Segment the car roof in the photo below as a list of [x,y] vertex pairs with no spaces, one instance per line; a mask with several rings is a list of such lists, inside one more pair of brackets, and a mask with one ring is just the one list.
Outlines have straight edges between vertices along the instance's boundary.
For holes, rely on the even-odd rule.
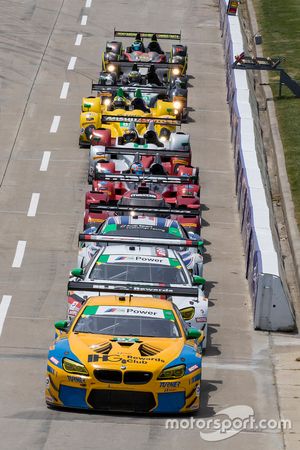
[[159,245],[154,247],[150,246],[134,245],[112,245],[104,248],[102,255],[124,255],[128,256],[133,255],[146,256],[150,256],[154,258],[158,258],[162,259],[172,258],[179,259],[175,251],[171,249],[165,248],[160,248]]
[[121,306],[139,307],[156,308],[170,310],[170,309],[174,310],[173,304],[170,300],[158,299],[159,298],[137,296],[123,295],[109,295],[105,296],[100,296],[90,297],[84,305],[95,306],[107,305],[112,306],[116,305]]
[[167,227],[180,228],[178,221],[161,217],[143,216],[137,216],[120,216],[110,217],[106,219],[105,223],[114,223],[117,225],[143,225],[152,226],[158,228],[163,228]]

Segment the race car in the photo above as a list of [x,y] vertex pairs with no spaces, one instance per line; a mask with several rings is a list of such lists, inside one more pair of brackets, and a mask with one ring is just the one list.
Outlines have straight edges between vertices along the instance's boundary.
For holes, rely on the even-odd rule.
[[[173,107],[169,111],[164,107],[170,103],[159,100],[156,108],[152,109],[156,115],[151,115],[151,112],[145,112],[139,109],[130,110],[121,109],[117,109],[113,111],[109,111],[104,114],[101,113],[101,106],[99,102],[99,97],[90,97],[83,107],[84,111],[80,114],[80,125],[81,129],[80,133],[79,142],[79,147],[89,147],[92,135],[92,131],[96,129],[109,129],[111,132],[111,137],[116,138],[123,135],[123,131],[128,130],[130,123],[136,124],[136,130],[142,136],[147,130],[149,123],[154,122],[155,129],[158,134],[160,139],[169,137],[171,133],[176,131],[176,127],[181,125],[181,121],[173,115]],[[99,105],[100,112],[88,111],[91,107],[96,110]]]
[[55,322],[56,338],[49,348],[46,379],[45,398],[46,404],[51,407],[107,411],[118,411],[140,413],[184,413],[197,410],[200,405],[201,375],[202,360],[201,347],[202,333],[198,330],[186,327],[175,305],[168,301],[146,297],[109,295],[98,297],[92,297],[86,302],[78,315],[71,324],[66,321]]
[[[148,64],[151,63],[157,65],[158,67],[164,63],[173,64],[181,67],[181,73],[186,73],[188,60],[187,50],[187,46],[180,44],[172,45],[170,53],[163,51],[158,41],[161,40],[166,40],[181,41],[181,33],[159,33],[122,31],[114,30],[114,38],[119,37],[128,37],[136,39],[131,45],[126,47],[124,51],[122,42],[118,41],[110,41],[106,43],[106,48],[102,55],[102,71],[110,71],[109,66],[117,62],[119,62],[122,68],[124,62],[140,62]],[[146,47],[144,46],[143,39],[148,39],[146,38],[152,39]]]
[[[175,290],[172,299],[181,312],[188,325],[201,329],[204,333],[203,347],[206,347],[207,324],[208,302],[204,295],[203,288],[205,281],[200,275],[192,275],[185,265],[179,253],[174,250],[161,246],[153,247],[132,244],[128,245],[119,245],[102,246],[97,250],[86,267],[72,269],[70,280],[76,282],[76,288],[69,282],[68,289],[68,318],[76,316],[82,304],[89,295],[89,287],[94,284],[108,284],[119,286],[134,284],[141,288],[145,286],[158,288],[164,286],[176,288],[185,287],[197,287],[192,296],[179,297]],[[77,289],[80,284],[82,292]]]
[[[178,220],[181,225],[188,231],[193,231],[199,234],[201,226],[200,209],[200,186],[197,184],[189,184],[189,177],[156,176],[134,175],[121,175],[127,183],[112,183],[108,181],[94,181],[92,190],[86,194],[86,208],[84,218],[84,229],[89,227],[98,225],[110,216],[114,215],[133,214],[144,214],[148,216],[163,217]],[[103,179],[107,180],[114,176],[120,181],[120,175],[103,174]],[[150,187],[146,185],[149,181]],[[150,190],[151,185],[155,186]]]
[[[174,110],[174,114],[182,121],[186,121],[188,113],[188,108],[187,104],[188,98],[188,91],[185,82],[178,77],[170,82],[158,84],[148,82],[142,78],[137,82],[130,82],[122,76],[119,80],[110,80],[111,74],[109,73],[101,73],[100,78],[98,83],[92,83],[92,92],[96,91],[102,106],[109,106],[112,104],[113,98],[117,96],[119,86],[122,86],[122,90],[126,99],[130,102],[135,99],[135,94],[137,89],[141,92],[142,98],[147,108],[152,108],[156,106],[158,100],[162,100],[165,102],[172,102],[172,106]],[[128,76],[128,78],[132,72],[131,71]],[[138,74],[140,72],[134,72]]]
[[122,244],[147,245],[165,247],[177,250],[188,270],[195,275],[203,276],[203,258],[202,253],[204,244],[199,235],[192,233],[187,234],[177,221],[168,219],[142,216],[123,216],[108,218],[98,229],[92,227],[79,235],[79,240],[80,248],[78,258],[78,267],[85,267],[101,246]]
[[[146,171],[156,174],[169,174],[178,175],[179,167],[182,174],[185,173],[190,175],[198,171],[190,167],[191,160],[190,139],[188,134],[181,132],[173,132],[166,136],[159,138],[155,130],[154,122],[150,122],[144,135],[140,136],[137,132],[133,123],[130,124],[128,130],[124,131],[123,135],[112,140],[110,130],[92,130],[90,141],[88,180],[89,184],[96,176],[97,172],[116,173],[130,172],[130,169],[136,158],[138,154]],[[187,166],[185,170],[182,166]]]

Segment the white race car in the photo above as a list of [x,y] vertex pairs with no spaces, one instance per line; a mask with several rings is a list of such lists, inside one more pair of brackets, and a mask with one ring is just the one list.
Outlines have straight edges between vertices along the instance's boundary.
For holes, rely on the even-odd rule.
[[[145,246],[131,244],[133,245],[110,245],[106,247],[101,247],[87,265],[83,268],[79,268],[71,270],[71,279],[68,288],[68,318],[75,317],[84,302],[92,295],[101,295],[101,286],[113,286],[113,291],[123,287],[132,288],[134,293],[139,289],[157,290],[159,295],[161,289],[171,293],[170,297],[180,310],[182,316],[189,326],[195,327],[203,331],[205,336],[203,343],[203,349],[206,345],[207,328],[208,300],[204,297],[203,287],[205,280],[197,275],[192,276],[186,267],[179,253],[174,250],[161,246]],[[180,289],[190,288],[189,292],[194,294],[190,297],[185,294],[180,296]]]
[[116,246],[123,242],[144,244],[149,245],[159,245],[168,246],[178,251],[186,267],[194,275],[203,276],[203,258],[202,254],[203,242],[198,234],[191,232],[187,233],[177,220],[156,217],[132,215],[134,216],[116,216],[110,217],[102,224],[98,228],[94,227],[85,230],[85,234],[80,234],[79,238],[80,248],[78,256],[78,267],[84,267],[90,260],[101,246],[113,245],[115,240]]

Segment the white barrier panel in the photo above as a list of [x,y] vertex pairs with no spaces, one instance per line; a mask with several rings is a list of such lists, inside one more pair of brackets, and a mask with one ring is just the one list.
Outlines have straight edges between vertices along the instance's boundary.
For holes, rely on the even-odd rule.
[[228,1],[220,0],[220,21],[223,38],[226,69],[227,95],[230,110],[231,136],[234,149],[234,157],[236,177],[236,191],[241,223],[241,230],[246,258],[246,273],[252,298],[254,327],[259,329],[273,331],[289,331],[295,328],[295,316],[291,304],[283,265],[280,254],[278,236],[270,200],[269,185],[265,164],[263,144],[253,80],[246,71],[232,69],[232,64],[235,60],[235,56],[244,51],[243,37],[238,16],[227,16],[226,11]]

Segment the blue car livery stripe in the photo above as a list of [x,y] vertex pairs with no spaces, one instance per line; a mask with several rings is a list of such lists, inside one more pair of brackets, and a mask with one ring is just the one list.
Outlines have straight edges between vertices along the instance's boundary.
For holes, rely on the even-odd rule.
[[49,350],[48,357],[49,360],[55,365],[59,368],[62,368],[62,359],[65,357],[80,363],[82,364],[82,363],[78,358],[71,350],[68,339],[66,338],[58,341],[55,346],[53,350]]
[[189,368],[195,367],[195,371],[197,365],[200,369],[202,365],[202,357],[200,356],[196,356],[195,351],[190,345],[184,345],[184,346],[179,356],[170,362],[166,367],[167,368],[178,365],[183,364],[187,365],[186,366],[186,370],[185,374],[189,374],[190,373]]
[[153,412],[158,413],[166,413],[170,412],[174,413],[178,412],[184,407],[185,403],[185,393],[183,392],[173,392],[171,393],[159,393],[158,396],[158,405],[153,411]]

